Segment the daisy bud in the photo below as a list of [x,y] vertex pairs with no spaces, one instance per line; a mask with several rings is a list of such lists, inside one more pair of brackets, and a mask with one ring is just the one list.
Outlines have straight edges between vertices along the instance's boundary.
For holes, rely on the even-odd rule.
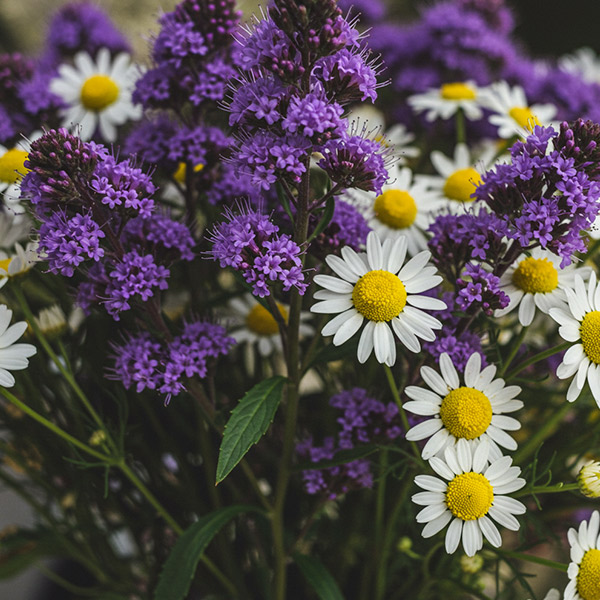
[[463,572],[469,574],[474,574],[478,572],[482,569],[484,562],[483,558],[479,554],[475,554],[475,555],[471,557],[464,555],[460,558],[460,567]]
[[586,496],[592,498],[596,498],[600,497],[600,462],[596,461],[590,461],[580,469],[577,480],[581,493]]

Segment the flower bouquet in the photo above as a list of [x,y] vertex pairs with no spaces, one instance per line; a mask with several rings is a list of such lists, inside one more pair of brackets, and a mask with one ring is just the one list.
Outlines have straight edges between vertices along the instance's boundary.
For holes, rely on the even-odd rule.
[[[34,527],[11,527],[0,534],[0,578],[35,565],[73,597],[117,600],[454,599],[600,599],[600,517],[592,499],[600,497],[600,284],[597,277],[600,195],[600,61],[589,49],[545,63],[528,57],[513,40],[513,16],[501,0],[449,0],[427,6],[411,24],[394,23],[379,2],[358,2],[355,9],[335,0],[275,0],[244,23],[232,0],[184,0],[162,15],[146,61],[134,62],[129,45],[105,14],[89,3],[66,4],[53,19],[40,57],[0,56],[0,354],[1,482],[33,508]],[[40,561],[48,557],[68,560],[82,571],[83,581],[64,576]]]

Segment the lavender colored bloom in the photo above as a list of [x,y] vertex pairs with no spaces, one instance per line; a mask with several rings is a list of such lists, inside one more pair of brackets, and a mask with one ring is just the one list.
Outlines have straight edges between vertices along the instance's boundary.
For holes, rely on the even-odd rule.
[[163,353],[160,343],[152,339],[148,332],[143,332],[135,336],[131,336],[121,345],[113,345],[115,364],[109,377],[121,381],[127,390],[135,384],[136,393],[140,393],[145,389],[155,390],[161,383],[159,368],[163,360]]
[[388,172],[386,168],[386,156],[390,152],[377,141],[368,139],[357,135],[353,135],[345,138],[335,139],[325,144],[322,150],[324,158],[319,161],[319,166],[324,169],[334,182],[344,188],[356,188],[381,194],[383,184],[388,180]]
[[[124,147],[124,151],[128,154],[135,154],[146,162],[156,164],[164,167],[169,152],[171,148],[171,140],[178,126],[166,115],[161,114],[149,119],[145,119],[138,123],[134,127],[127,137]],[[175,166],[167,161],[166,168],[171,169]]]
[[94,57],[102,47],[108,48],[113,56],[122,52],[131,53],[131,49],[127,41],[115,27],[111,20],[97,5],[90,2],[72,2],[60,8],[53,17],[49,26],[43,55],[41,61],[44,70],[49,70],[80,52],[84,51]]
[[486,271],[479,265],[468,264],[465,269],[463,275],[456,281],[458,293],[456,299],[456,304],[462,311],[473,313],[480,309],[483,310],[486,315],[491,316],[495,310],[504,308],[509,305],[510,300],[509,296],[499,288],[500,277]]
[[301,252],[297,244],[286,234],[278,235],[279,228],[271,222],[267,216],[252,210],[246,206],[238,215],[226,209],[227,221],[218,224],[208,237],[213,249],[207,253],[207,257],[218,261],[222,267],[229,266],[241,272],[245,280],[252,285],[254,294],[263,297],[270,295],[269,285],[277,281],[282,283],[285,292],[296,286],[300,294],[304,294],[307,286],[302,269]]
[[262,119],[268,125],[272,125],[281,119],[282,115],[279,111],[279,104],[286,92],[286,88],[278,81],[272,78],[258,77],[248,81],[241,79],[239,81],[241,85],[234,90],[233,96],[228,108],[230,113],[229,124],[234,125],[243,123],[247,125],[259,125]]

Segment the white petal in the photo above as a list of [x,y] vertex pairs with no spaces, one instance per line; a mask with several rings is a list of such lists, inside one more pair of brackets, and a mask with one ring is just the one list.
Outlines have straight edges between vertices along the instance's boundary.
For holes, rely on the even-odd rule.
[[377,360],[381,363],[386,363],[391,352],[391,347],[394,343],[393,335],[386,322],[377,322],[375,325],[373,337],[374,341],[374,349]]
[[403,403],[403,408],[407,411],[417,415],[426,416],[431,416],[439,414],[440,407],[428,402],[411,401]]
[[520,525],[517,519],[511,514],[497,508],[493,506],[491,506],[488,512],[489,516],[501,525],[513,531],[517,531],[519,529]]
[[322,328],[321,333],[325,337],[329,336],[334,335],[343,324],[350,319],[359,313],[356,309],[352,308],[336,316],[332,319]]
[[[333,339],[333,344],[338,346],[344,343],[352,337],[359,329],[363,322],[363,316],[356,312],[356,314],[351,315],[344,323],[340,325]],[[352,310],[346,312],[352,313]]]
[[423,538],[427,538],[431,537],[443,529],[451,519],[452,515],[450,511],[446,510],[443,514],[427,523],[423,529],[422,534]]
[[344,246],[341,250],[342,257],[346,262],[350,269],[360,277],[361,277],[367,273],[367,269],[364,262],[362,260],[353,249],[348,246]]
[[526,508],[524,504],[513,498],[506,496],[495,496],[493,503],[494,506],[505,511],[509,512],[513,514],[525,514]]
[[435,405],[439,407],[441,403],[441,399],[438,395],[431,391],[420,387],[414,386],[409,386],[404,389],[404,393],[411,399],[416,401],[425,402]]
[[513,431],[520,429],[521,425],[519,421],[511,417],[506,416],[502,415],[493,415],[492,420],[492,424],[497,427],[504,430]]
[[469,520],[464,523],[462,537],[465,553],[470,557],[475,555],[477,551],[481,549],[483,543],[481,530],[479,527],[477,520]]
[[429,463],[433,470],[442,477],[448,480],[454,480],[455,474],[443,460],[436,457],[434,457],[429,460]]
[[477,445],[477,446],[473,454],[473,471],[481,473],[485,467],[487,463],[490,452],[490,444],[484,439]]
[[435,477],[428,475],[417,475],[415,478],[415,483],[420,487],[427,490],[436,492],[440,492],[445,493],[447,489],[447,484],[439,479]]
[[356,283],[360,277],[360,275],[356,274],[349,266],[345,261],[336,255],[331,254],[326,257],[326,262],[331,269],[342,278],[350,283]]
[[423,269],[430,259],[431,255],[430,251],[422,251],[406,263],[403,268],[399,271],[398,276],[403,282],[409,280],[419,273]]
[[525,294],[523,297],[519,307],[518,315],[521,325],[525,327],[530,325],[533,320],[535,313],[535,304],[534,299],[532,294]]
[[348,282],[332,276],[319,274],[314,277],[314,281],[319,285],[331,291],[341,293],[352,293],[354,289],[354,286]]
[[450,438],[454,439],[446,429],[442,428],[429,439],[423,448],[422,453],[422,457],[426,460],[428,460],[434,456],[438,455],[445,447],[448,442],[453,443],[453,442]]
[[416,521],[419,523],[425,523],[434,519],[438,517],[448,510],[445,503],[441,502],[441,503],[433,505],[428,506],[419,512],[416,517]]
[[474,387],[475,384],[479,376],[481,369],[481,356],[478,352],[474,352],[469,358],[466,364],[464,372],[464,377],[465,383],[467,387]]
[[406,439],[409,441],[419,441],[428,437],[429,437],[438,431],[443,425],[440,419],[429,419],[418,424],[411,428],[406,434]]
[[422,349],[419,341],[412,330],[410,328],[401,318],[395,317],[397,318],[392,319],[391,324],[394,331],[404,346],[411,351],[417,353]]
[[471,471],[472,467],[472,455],[471,450],[467,441],[463,439],[459,439],[456,445],[456,455],[462,472],[467,472]]
[[486,470],[483,474],[490,482],[493,487],[495,480],[505,474],[512,465],[512,458],[508,456],[503,456],[503,457],[493,462]]
[[360,337],[359,342],[357,353],[357,357],[360,363],[364,363],[368,359],[372,352],[374,343],[373,338],[373,334],[375,323],[372,321],[368,321]]
[[459,518],[455,518],[450,524],[447,531],[445,539],[445,544],[446,552],[450,554],[454,553],[458,547],[461,537],[463,525],[463,521]]
[[403,263],[406,256],[407,244],[406,236],[399,236],[394,242],[389,255],[387,258],[387,270],[393,274],[397,274]]
[[345,298],[338,299],[324,300],[313,305],[310,310],[314,313],[326,314],[343,312],[353,307],[352,300]]
[[436,504],[445,504],[445,493],[439,492],[426,491],[424,492],[420,492],[412,496],[412,501],[416,504],[423,506],[426,506]]
[[488,517],[484,515],[483,517],[479,518],[478,522],[480,527],[483,534],[492,546],[496,547],[500,547],[502,542],[501,536],[497,528],[494,524]]
[[372,231],[367,235],[367,257],[369,265],[372,270],[381,270],[383,266],[383,262],[384,258],[382,252],[380,240],[376,232]]
[[450,389],[456,389],[460,387],[460,383],[458,375],[450,357],[447,353],[442,353],[439,358],[439,364],[442,376]]
[[450,389],[447,385],[443,378],[432,368],[427,366],[423,366],[420,372],[423,379],[432,390],[440,395],[440,396],[445,397],[449,393]]
[[0,337],[0,348],[5,348],[13,343],[22,336],[27,328],[27,324],[25,321],[21,321],[14,324],[7,329]]

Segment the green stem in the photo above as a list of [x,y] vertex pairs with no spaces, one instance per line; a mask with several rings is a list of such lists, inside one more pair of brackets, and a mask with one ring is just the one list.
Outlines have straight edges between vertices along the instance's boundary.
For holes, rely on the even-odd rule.
[[563,418],[571,408],[570,403],[565,403],[553,413],[544,423],[514,455],[514,463],[518,464],[535,452],[539,445],[546,439],[555,432]]
[[46,566],[39,563],[34,566],[47,578],[52,581],[64,589],[79,597],[81,596],[86,597],[98,597],[99,590],[96,588],[86,588],[76,585],[65,579]]
[[385,591],[385,574],[379,567],[382,558],[381,553],[383,546],[383,531],[385,511],[385,500],[387,473],[388,457],[388,450],[381,450],[379,465],[380,471],[377,492],[375,519],[375,534],[374,538],[375,548],[373,553],[375,574],[375,600],[381,600]]
[[587,251],[585,258],[586,262],[591,259],[596,252],[600,249],[600,239],[597,239],[591,244]]
[[[397,386],[391,369],[388,365],[384,365],[384,368],[390,389],[393,397],[398,407],[402,423],[406,432],[411,428],[405,411],[402,402],[399,391]],[[422,467],[426,467],[426,464],[422,457],[418,447],[416,443],[413,440],[410,444],[415,457]]]
[[56,354],[45,336],[36,323],[34,316],[20,287],[16,284],[12,289],[23,312],[29,324],[33,330],[38,340],[46,352],[83,404],[100,430],[104,432],[106,440],[112,450],[116,450],[117,448],[104,423],[92,406],[86,395],[76,382],[74,376],[65,366]]
[[12,403],[25,413],[32,417],[39,423],[69,443],[81,450],[107,464],[111,466],[115,462],[112,457],[101,453],[75,438],[28,406],[11,393],[0,386],[0,393]]
[[513,495],[513,497],[520,497],[525,496],[530,494],[535,495],[549,493],[557,493],[565,491],[578,490],[580,486],[576,483],[564,483],[560,482],[560,483],[550,486],[535,486],[521,490]]
[[495,550],[495,552],[504,557],[535,563],[565,572],[568,570],[568,565],[547,559],[518,552],[505,551]]
[[502,366],[498,372],[498,377],[502,377],[508,368],[511,364],[519,350],[525,337],[527,331],[527,327],[523,326],[518,336],[515,337],[512,343],[509,353],[504,362]]
[[456,128],[457,144],[466,144],[466,128],[465,117],[463,109],[459,108],[456,113]]
[[526,360],[517,367],[508,373],[505,378],[506,380],[510,380],[523,370],[529,366],[545,359],[551,356],[569,348],[572,344],[572,342],[565,342],[563,343],[548,349],[533,356]]

